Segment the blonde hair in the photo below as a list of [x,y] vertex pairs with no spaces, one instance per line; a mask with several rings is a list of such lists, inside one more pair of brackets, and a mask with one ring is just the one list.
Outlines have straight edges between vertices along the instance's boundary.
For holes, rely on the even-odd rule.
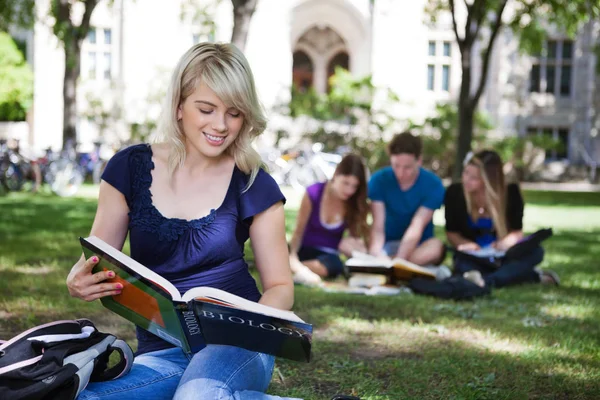
[[[496,152],[489,150],[484,150],[472,155],[465,165],[472,165],[478,168],[484,184],[486,208],[489,210],[498,238],[502,238],[508,234],[508,230],[506,220],[506,187],[502,161],[500,157]],[[465,191],[464,193],[467,205],[467,209],[474,222],[479,218],[479,212],[472,199],[470,194]]]
[[195,44],[180,59],[173,73],[167,93],[165,106],[159,120],[157,141],[166,141],[170,146],[168,165],[170,174],[183,165],[185,160],[184,134],[178,118],[178,110],[181,105],[196,89],[201,82],[207,85],[227,107],[233,107],[240,111],[245,118],[238,136],[225,152],[233,157],[238,168],[250,177],[246,190],[251,186],[262,164],[261,157],[252,146],[252,140],[264,131],[267,121],[256,91],[254,80],[249,64],[241,51],[231,43],[206,43]]

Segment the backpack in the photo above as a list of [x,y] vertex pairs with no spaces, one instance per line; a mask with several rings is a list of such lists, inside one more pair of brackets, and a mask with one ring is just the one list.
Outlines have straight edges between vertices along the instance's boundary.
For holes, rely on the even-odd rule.
[[[128,344],[110,334],[99,332],[91,321],[87,319],[57,321],[34,327],[16,336],[8,341],[0,341],[0,398],[13,400],[28,399],[65,399],[74,400],[90,381],[103,381],[116,379],[128,373],[133,361],[133,353]],[[115,350],[120,357],[120,362],[108,369],[109,357]]]

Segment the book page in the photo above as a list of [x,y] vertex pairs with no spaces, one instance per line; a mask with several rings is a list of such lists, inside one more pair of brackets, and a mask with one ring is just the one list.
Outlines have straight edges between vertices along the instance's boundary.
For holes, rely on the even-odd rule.
[[467,253],[477,257],[487,258],[490,257],[497,257],[499,258],[504,256],[505,252],[494,248],[490,246],[486,246],[488,247],[481,248],[477,250],[469,250],[464,252]]
[[293,312],[279,309],[254,302],[235,295],[219,289],[208,287],[198,287],[188,290],[182,297],[182,301],[188,302],[193,299],[199,301],[216,304],[229,307],[241,309],[269,316],[284,319],[291,321],[304,323],[304,321]]
[[354,273],[348,281],[348,287],[365,287],[370,288],[375,286],[384,285],[386,284],[388,280],[387,276],[379,274],[359,273]]
[[401,267],[411,269],[416,271],[427,270],[427,269],[421,266],[404,259],[400,258],[395,258],[391,260],[392,265],[397,267]]
[[392,267],[392,263],[390,259],[386,257],[377,257],[369,254],[356,251],[352,251],[352,257],[346,261],[346,265],[350,267],[354,266],[367,267],[379,267],[390,268]]
[[173,284],[161,276],[110,245],[105,242],[101,239],[95,236],[91,236],[87,238],[83,238],[83,241],[91,244],[112,257],[141,276],[153,282],[170,294],[173,300],[181,300],[180,294]]
[[421,266],[404,259],[398,258],[394,258],[392,262],[395,272],[396,277],[399,278],[403,277],[406,278],[412,276],[409,274],[415,274],[432,278],[435,278],[436,274],[437,267],[427,267]]

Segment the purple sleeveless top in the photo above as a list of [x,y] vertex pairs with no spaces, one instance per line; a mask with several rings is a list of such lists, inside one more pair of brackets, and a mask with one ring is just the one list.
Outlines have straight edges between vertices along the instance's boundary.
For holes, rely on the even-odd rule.
[[[169,280],[182,293],[196,286],[208,286],[221,289],[252,301],[258,301],[261,295],[244,259],[244,245],[248,238],[253,217],[276,203],[285,199],[272,177],[261,169],[251,187],[243,193],[249,177],[235,167],[224,201],[218,208],[210,211],[209,215],[198,219],[188,220],[164,217],[153,205],[150,189],[152,182],[151,171],[154,167],[151,147],[145,144],[129,147],[115,154],[106,166],[102,179],[121,192],[124,196],[129,207],[129,239],[132,258]],[[159,350],[173,346],[145,330],[137,328],[138,354]]]
[[320,182],[312,185],[307,188],[307,193],[312,205],[312,209],[304,233],[302,241],[302,247],[313,247],[328,250],[333,250],[337,252],[338,247],[346,227],[345,222],[333,228],[324,226],[320,218],[321,202],[324,190],[326,186],[326,182]]

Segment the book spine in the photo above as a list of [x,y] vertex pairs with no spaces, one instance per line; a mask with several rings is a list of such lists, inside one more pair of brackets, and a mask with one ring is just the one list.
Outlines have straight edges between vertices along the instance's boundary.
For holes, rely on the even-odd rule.
[[183,303],[175,303],[175,308],[180,321],[181,327],[187,340],[187,348],[183,348],[189,352],[197,352],[206,346],[198,319],[191,307],[187,303],[181,302]]

